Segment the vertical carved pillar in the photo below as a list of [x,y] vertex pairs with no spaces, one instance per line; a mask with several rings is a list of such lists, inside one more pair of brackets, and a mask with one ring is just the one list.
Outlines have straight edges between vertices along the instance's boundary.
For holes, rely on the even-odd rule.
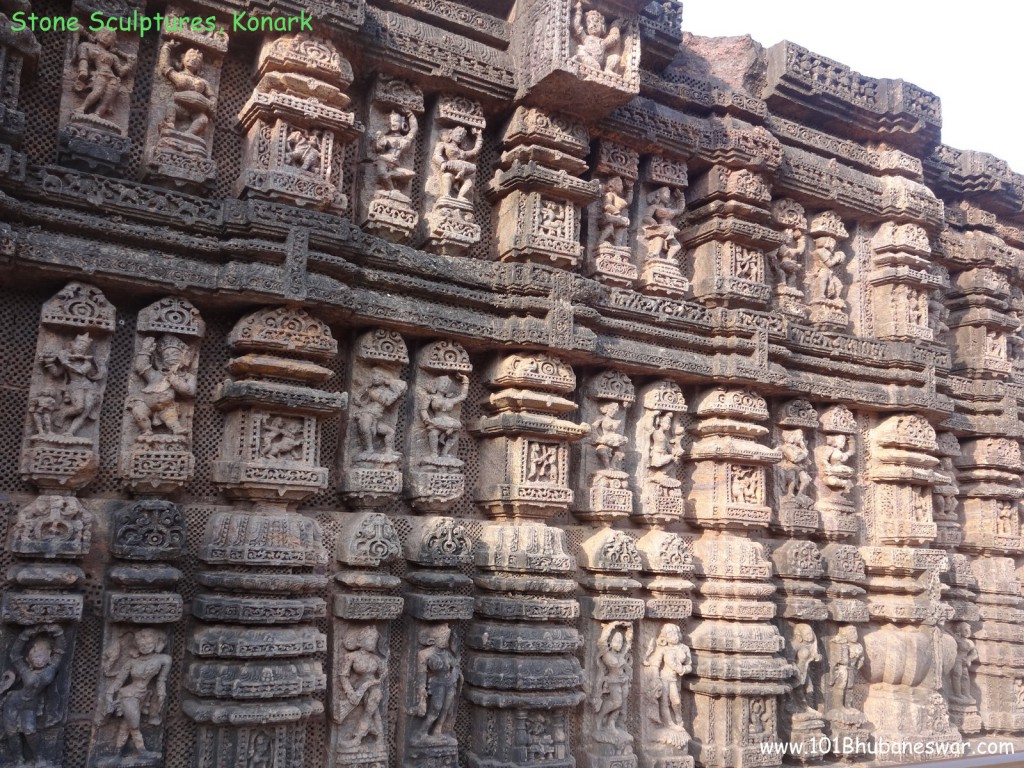
[[330,41],[300,32],[264,41],[259,57],[256,87],[237,118],[246,137],[243,169],[236,185],[239,196],[260,197],[291,202],[298,205],[342,211],[348,207],[341,165],[344,144],[351,141],[363,132],[363,127],[348,108],[351,100],[345,93],[353,78],[351,66]]
[[585,573],[580,579],[586,593],[581,602],[585,623],[584,643],[585,681],[588,696],[582,717],[582,732],[588,735],[579,761],[586,768],[635,768],[637,764],[632,738],[627,729],[634,660],[634,638],[636,623],[644,616],[644,600],[623,595],[640,587],[640,582],[633,578],[642,566],[634,539],[624,532],[605,527],[582,543],[578,563]]
[[407,385],[400,376],[401,369],[409,362],[407,347],[399,334],[382,329],[376,329],[362,334],[355,343],[349,368],[350,411],[341,450],[339,471],[342,496],[353,509],[362,510],[378,508],[397,498],[402,491],[401,454],[396,447],[398,415],[403,408]]
[[746,169],[732,169],[718,164],[711,169],[690,186],[688,198],[690,212],[689,225],[681,237],[685,246],[692,251],[694,266],[693,292],[696,298],[712,306],[746,306],[760,309],[768,306],[772,292],[766,277],[765,250],[778,248],[783,238],[769,223],[768,205],[771,198],[768,184],[762,175]]
[[122,427],[120,473],[136,493],[170,493],[178,489],[192,477],[195,461],[191,452],[194,403],[196,393],[200,342],[205,333],[205,324],[196,309],[184,298],[168,297],[143,309],[138,316],[133,363]]
[[767,264],[774,280],[774,290],[779,309],[797,321],[803,320],[807,318],[803,287],[806,268],[807,238],[807,219],[803,206],[791,199],[786,198],[773,201],[771,208],[773,221],[782,231],[782,243],[774,250],[766,254]]
[[639,708],[639,727],[633,744],[643,768],[693,768],[694,758],[688,755],[692,709],[684,703],[683,682],[685,676],[693,672],[693,663],[689,648],[683,642],[681,623],[692,615],[693,607],[690,595],[693,586],[690,577],[694,570],[691,540],[663,530],[656,524],[636,542],[640,556],[645,603],[644,620],[640,622],[637,640],[637,657],[634,663],[633,699]]
[[812,268],[809,277],[810,299],[810,322],[823,330],[845,332],[849,324],[848,306],[843,297],[844,283],[842,271],[845,255],[837,246],[848,234],[840,218],[832,211],[826,211],[812,217],[808,231],[812,244],[811,254]]
[[162,560],[175,560],[183,556],[186,540],[185,520],[176,506],[168,501],[144,500],[121,506],[113,515],[110,552],[116,559],[107,575],[109,586],[105,596],[105,627],[94,732],[89,764],[98,768],[110,766],[138,767],[163,765],[164,729],[168,684],[172,662],[170,639],[172,626],[182,618],[183,600],[177,589],[182,573]]
[[402,615],[403,597],[388,593],[400,586],[402,580],[380,569],[401,555],[401,545],[395,530],[386,516],[375,511],[347,515],[338,538],[336,559],[346,567],[334,577],[343,589],[335,596],[330,698],[331,705],[328,768],[355,766],[362,768],[387,768],[389,737],[386,724],[386,714],[389,698],[390,622]]
[[43,494],[19,510],[11,528],[10,546],[17,559],[8,572],[9,583],[0,600],[0,670],[3,682],[6,744],[3,754],[13,766],[60,765],[76,632],[83,613],[83,595],[75,589],[86,577],[77,563],[90,552],[93,512],[73,495],[95,477],[99,464],[99,417],[107,376],[111,334],[116,312],[97,288],[71,282],[43,305],[30,385],[21,459],[22,478],[40,488]]
[[697,402],[696,439],[688,455],[693,463],[691,492],[693,522],[705,530],[693,547],[700,582],[694,612],[701,619],[690,635],[696,658],[696,680],[689,685],[695,696],[694,736],[697,762],[704,766],[779,765],[782,756],[765,756],[761,744],[778,740],[777,696],[790,691],[793,667],[778,655],[785,643],[771,620],[775,615],[771,565],[760,542],[735,532],[767,529],[771,514],[766,494],[766,468],[780,460],[781,453],[756,441],[768,435],[768,428],[758,423],[768,419],[767,405],[761,397],[748,391],[719,388],[704,393]]
[[547,526],[544,521],[569,507],[573,500],[568,471],[569,443],[584,437],[590,429],[560,417],[577,408],[566,396],[576,388],[576,377],[569,365],[544,353],[514,353],[498,359],[488,371],[487,383],[493,391],[486,402],[489,412],[472,427],[479,438],[482,479],[476,493],[477,502],[496,521],[484,528],[476,553],[476,564],[483,572],[477,579],[476,619],[469,632],[465,696],[472,705],[473,733],[468,763],[475,768],[497,768],[508,765],[571,768],[575,764],[568,737],[570,709],[583,701],[581,666],[574,655],[580,642],[577,630],[568,624],[579,617],[573,558],[566,552],[565,531]]
[[[986,233],[973,231],[962,238],[963,248],[973,257],[971,267],[956,274],[949,294],[948,311],[943,323],[950,332],[953,362],[952,373],[974,379],[1006,379],[1013,367],[1010,351],[1011,345],[1019,350],[1019,337],[1010,336],[1018,329],[1020,319],[1013,316],[1012,293],[1006,275],[984,263],[991,260],[1001,261],[1001,253],[1007,248],[1002,241]],[[932,292],[938,294],[944,284]]]
[[184,712],[198,724],[195,763],[199,768],[275,761],[298,765],[304,762],[306,720],[324,711],[317,694],[326,689],[326,677],[314,654],[326,651],[326,640],[311,622],[327,617],[324,599],[311,595],[325,587],[325,577],[312,571],[328,562],[318,522],[295,512],[297,504],[327,486],[327,469],[320,465],[321,420],[334,417],[346,406],[346,396],[315,388],[332,375],[322,364],[337,354],[337,344],[326,325],[299,308],[265,308],[240,319],[227,339],[235,355],[228,364],[229,378],[216,390],[215,403],[226,415],[219,459],[212,466],[212,477],[236,503],[210,516],[198,553],[207,568],[196,573],[198,582],[208,590],[192,600],[192,614],[199,621],[189,640],[190,660],[182,685],[190,695],[183,703]]
[[871,420],[865,509],[868,546],[861,547],[868,576],[868,610],[878,623],[864,634],[865,661],[864,672],[869,684],[863,710],[875,727],[875,738],[888,742],[948,743],[960,740],[960,734],[950,722],[948,708],[941,692],[955,654],[955,640],[941,628],[954,612],[941,601],[940,575],[950,568],[946,551],[924,548],[936,537],[936,526],[932,519],[932,494],[938,450],[934,429],[919,415],[899,414]]
[[874,335],[880,338],[906,341],[932,340],[933,332],[929,319],[929,295],[937,288],[944,287],[941,277],[931,271],[928,257],[932,254],[927,235],[923,228],[915,224],[897,224],[888,221],[880,227],[872,240],[873,256],[868,281],[871,286],[871,298],[874,321]]
[[469,373],[473,370],[468,355],[461,345],[450,341],[438,341],[425,346],[417,356],[407,448],[407,464],[406,493],[414,509],[419,512],[443,513],[463,495],[465,483],[462,460],[457,457],[459,439],[463,428],[460,411],[469,391]]
[[425,213],[419,239],[427,250],[447,255],[462,255],[468,247],[480,240],[481,230],[474,213],[476,196],[478,163],[483,145],[483,133],[486,123],[480,104],[465,97],[445,95],[439,98],[431,114],[426,144],[430,152],[429,171],[426,177],[423,198]]
[[684,191],[688,182],[686,163],[655,155],[648,160],[645,168],[638,210],[639,224],[637,228],[638,250],[644,255],[638,288],[647,294],[681,298],[688,294],[691,283],[683,276],[680,266],[682,247],[679,237],[679,220],[686,209]]
[[104,172],[113,172],[127,163],[132,143],[127,133],[131,97],[134,86],[140,37],[136,32],[119,32],[105,27],[94,32],[91,14],[127,17],[143,13],[137,0],[116,0],[112,3],[95,3],[90,0],[75,0],[71,13],[78,18],[79,31],[70,35],[65,58],[58,139],[58,154],[60,162]]
[[416,522],[406,545],[406,558],[411,567],[406,576],[406,608],[413,619],[406,632],[406,673],[403,677],[402,715],[399,719],[400,760],[405,768],[418,768],[424,765],[451,768],[458,767],[459,745],[454,732],[463,681],[460,636],[461,622],[472,618],[474,601],[470,595],[455,594],[455,590],[468,591],[472,583],[470,578],[454,569],[471,563],[473,544],[465,527],[450,517],[432,517]]
[[629,241],[631,229],[631,212],[638,175],[638,154],[635,150],[602,138],[598,143],[592,178],[600,183],[602,197],[588,206],[587,249],[587,274],[606,284],[631,287],[638,276]]
[[965,711],[968,716],[979,708],[985,729],[1006,732],[1018,727],[1024,717],[1024,700],[1017,689],[1024,687],[1024,670],[1023,636],[1013,625],[1021,615],[1020,593],[1013,590],[1020,584],[1014,572],[1014,558],[1024,553],[1024,540],[1021,535],[1019,500],[1024,493],[1021,488],[1022,465],[1020,447],[1016,441],[1003,438],[978,438],[963,441],[961,455],[952,459],[960,486],[960,497],[963,514],[963,538],[959,548],[971,555],[970,570],[977,576],[980,593],[977,599],[981,623],[975,635],[977,661],[976,689],[971,686],[970,629],[965,623],[954,627],[958,644],[962,649],[956,676],[951,681],[957,684],[950,699],[951,711]]
[[[567,269],[575,268],[584,252],[580,242],[581,209],[596,200],[601,192],[599,180],[585,181],[577,178],[587,167],[584,159],[589,152],[589,139],[586,127],[578,121],[532,108],[519,107],[505,128],[503,161],[487,191],[493,200],[500,200],[498,240],[498,255],[504,261],[529,262],[554,265]],[[629,159],[619,158],[619,165],[628,165]]]
[[215,24],[213,29],[183,23],[183,17],[191,18],[190,11],[172,4],[165,12],[164,29],[161,33],[157,63],[153,75],[144,157],[146,178],[159,183],[201,192],[216,180],[216,164],[212,157],[213,124],[219,93],[221,65],[228,46],[228,36],[224,24]]
[[25,11],[30,5],[22,0],[5,0],[0,6],[4,14],[0,21],[0,83],[4,84],[0,91],[0,141],[19,146],[25,129],[25,113],[18,108],[22,77],[34,71],[41,51],[40,44],[30,29],[15,32],[12,28],[13,23],[9,17],[18,10]]
[[592,376],[583,390],[584,395],[580,408],[581,423],[590,425],[590,433],[587,439],[578,443],[574,450],[577,457],[574,488],[575,514],[579,519],[610,524],[633,513],[633,497],[625,464],[630,441],[625,433],[627,410],[636,399],[633,385],[629,378],[619,371],[608,370]]
[[414,232],[420,220],[412,204],[411,189],[416,173],[416,147],[419,134],[419,125],[424,109],[423,94],[419,87],[406,81],[385,75],[378,75],[372,88],[364,154],[371,162],[364,166],[359,193],[357,220],[364,229],[393,242],[405,242]]

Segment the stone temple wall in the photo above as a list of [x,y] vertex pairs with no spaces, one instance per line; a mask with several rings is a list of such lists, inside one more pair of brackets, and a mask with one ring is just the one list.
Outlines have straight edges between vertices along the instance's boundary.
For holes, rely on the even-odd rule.
[[[902,80],[871,79],[787,41],[767,50],[748,40],[684,36],[681,4],[638,0],[308,0],[156,0],[0,0],[0,574],[0,765],[75,768],[515,768],[741,768],[782,764],[776,744],[790,741],[804,764],[856,758],[844,744],[960,745],[966,739],[1010,739],[1024,731],[1024,604],[1020,584],[1024,355],[1024,179],[992,156],[942,145],[939,99]],[[163,14],[161,31],[18,29],[18,18],[152,17]],[[247,24],[311,14],[314,31],[248,31]]]

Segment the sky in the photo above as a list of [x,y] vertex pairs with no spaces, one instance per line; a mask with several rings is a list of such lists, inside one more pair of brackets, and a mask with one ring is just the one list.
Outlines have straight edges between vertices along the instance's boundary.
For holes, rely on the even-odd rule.
[[785,39],[842,63],[867,76],[878,78],[901,78],[934,93],[941,98],[943,119],[942,141],[950,146],[987,152],[1007,161],[1014,170],[1024,174],[1024,3],[1013,0],[973,0],[953,3],[947,0],[861,0],[840,3],[833,0],[684,0],[684,30],[700,35],[713,36],[749,34],[767,48]]

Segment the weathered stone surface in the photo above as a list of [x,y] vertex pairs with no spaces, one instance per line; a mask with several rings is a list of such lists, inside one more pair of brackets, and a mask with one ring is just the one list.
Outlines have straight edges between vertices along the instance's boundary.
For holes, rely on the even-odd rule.
[[[52,9],[26,0],[0,0],[0,512],[5,522],[0,632],[0,765],[21,768],[728,768],[850,761],[844,743],[907,742],[914,748],[1024,735],[1024,460],[1024,178],[992,156],[941,145],[939,99],[902,80],[869,78],[787,41],[766,50],[748,37],[713,39],[684,34],[682,3],[632,0],[362,0],[170,3],[164,29],[36,33],[13,30],[13,14]],[[74,0],[72,16],[142,14],[134,0]],[[231,13],[269,21],[308,13],[314,28],[236,30]]]

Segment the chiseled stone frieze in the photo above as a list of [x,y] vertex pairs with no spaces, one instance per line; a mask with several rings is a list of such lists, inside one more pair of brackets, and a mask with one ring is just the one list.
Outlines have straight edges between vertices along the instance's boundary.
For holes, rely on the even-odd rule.
[[[216,31],[165,29],[148,41],[124,30],[39,35],[13,32],[11,13],[32,10],[24,0],[0,0],[0,258],[6,398],[0,430],[0,492],[8,518],[0,623],[0,764],[21,768],[356,767],[725,768],[836,761],[822,738],[945,744],[1024,731],[1024,604],[1020,583],[1024,383],[1023,177],[989,156],[940,145],[938,99],[901,80],[874,80],[787,42],[725,70],[710,46],[683,36],[681,4],[632,0],[530,0],[469,5],[445,0],[307,2],[315,29],[260,35],[229,30],[234,1],[215,11]],[[132,15],[135,2],[76,0],[69,13]],[[258,1],[245,10],[280,14],[300,8]],[[800,757],[765,750],[779,740],[804,746]],[[200,12],[172,3],[169,19]]]

